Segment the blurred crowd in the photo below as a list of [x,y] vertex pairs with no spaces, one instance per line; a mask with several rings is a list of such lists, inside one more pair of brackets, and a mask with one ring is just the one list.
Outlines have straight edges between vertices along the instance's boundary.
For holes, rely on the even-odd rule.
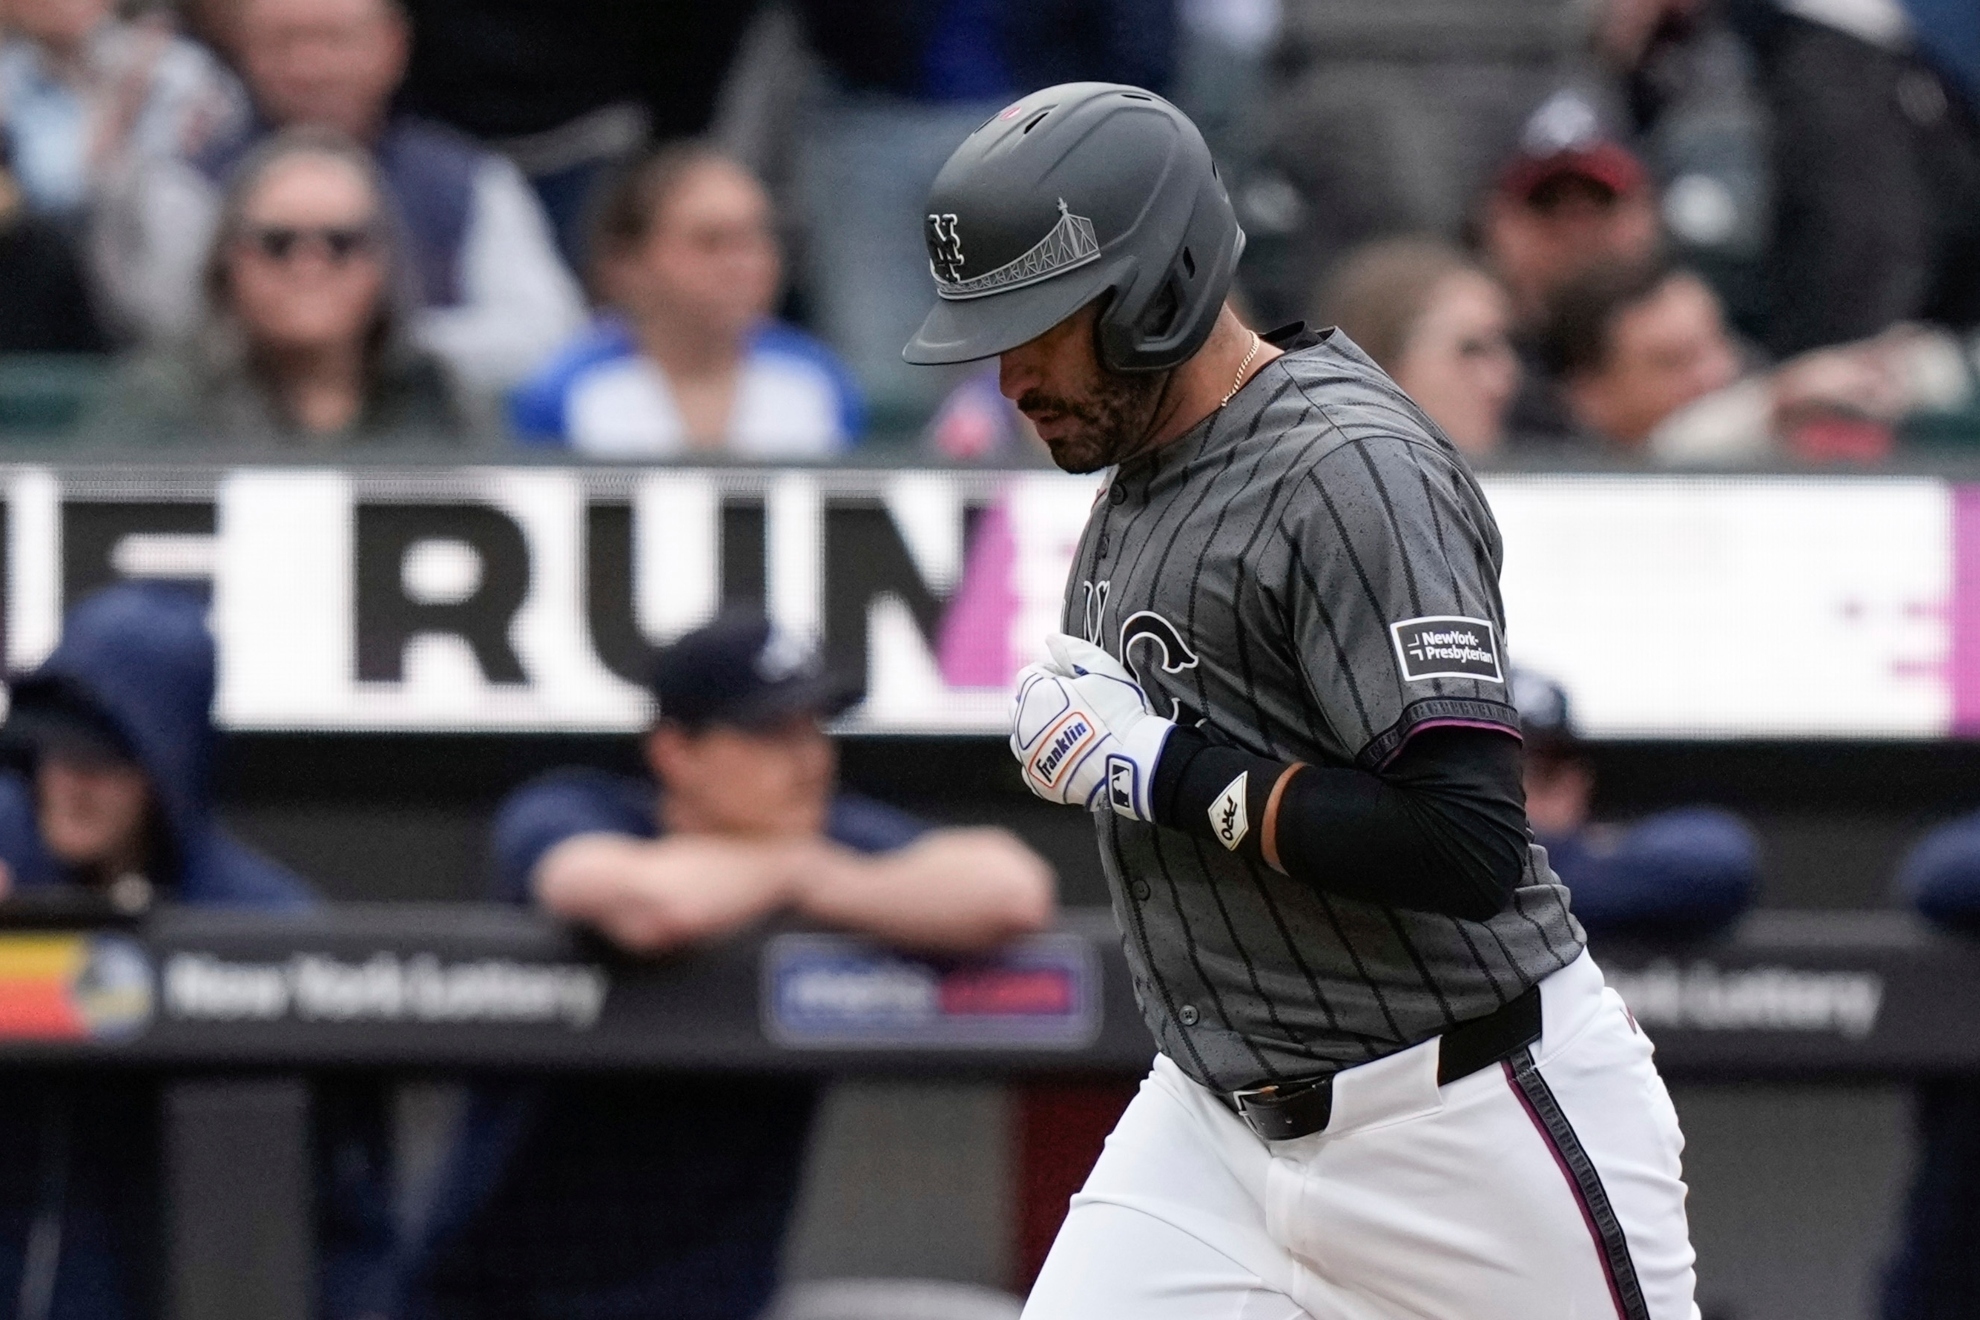
[[528,445],[623,461],[723,453],[756,460],[825,460],[861,444],[959,462],[1035,463],[1042,453],[986,374],[910,372],[898,356],[929,295],[917,215],[940,162],[976,124],[1027,89],[1086,77],[1165,92],[1199,120],[1220,156],[1251,243],[1236,298],[1252,322],[1339,324],[1479,463],[1700,465],[1853,462],[1980,442],[1980,10],[1955,0],[1510,0],[1491,6],[1337,6],[1310,0],[767,0],[729,5],[352,0],[0,0],[0,436],[154,448]]
[[[1379,6],[1308,0],[562,0],[0,0],[0,459],[66,445],[163,454],[561,453],[603,460],[833,461],[859,450],[957,463],[1036,465],[1047,457],[987,367],[910,371],[899,355],[932,296],[919,216],[935,171],[966,133],[1026,90],[1077,78],[1135,83],[1167,94],[1198,120],[1219,156],[1249,242],[1235,300],[1251,323],[1337,325],[1403,386],[1456,446],[1482,466],[1869,464],[1980,445],[1980,6],[1968,0],[1394,0]],[[722,619],[661,657],[643,781],[573,770],[519,789],[493,822],[494,899],[538,906],[647,953],[794,913],[919,949],[978,949],[1050,921],[1054,877],[1020,842],[995,831],[943,830],[836,792],[823,726],[846,696],[757,617]],[[477,1090],[419,1240],[382,1241],[363,1105],[325,1119],[325,1310],[329,1315],[648,1314],[693,1295],[703,1315],[752,1315],[768,1297],[815,1093],[806,1085],[737,1094],[709,1081]],[[302,907],[308,887],[213,823],[207,785],[214,656],[200,603],[130,586],[82,604],[48,664],[16,686],[0,753],[0,889],[141,883],[185,902]],[[1597,819],[1594,763],[1560,686],[1528,674],[1514,684],[1527,746],[1527,813],[1594,932],[1686,934],[1723,927],[1756,901],[1761,849],[1749,825],[1703,804],[1632,822]],[[111,1088],[83,1107],[62,1085],[0,1095],[0,1144],[73,1177],[72,1191],[0,1176],[0,1316],[144,1315],[131,1185],[155,1157],[127,1133],[145,1096]],[[1934,1296],[1972,1297],[1980,1088],[1948,1081],[1922,1097],[1927,1150],[1885,1314],[1925,1315]],[[1902,869],[1907,891],[1931,917],[1969,926],[1980,909],[1980,820],[1931,835]],[[20,1247],[82,1205],[62,1271]]]

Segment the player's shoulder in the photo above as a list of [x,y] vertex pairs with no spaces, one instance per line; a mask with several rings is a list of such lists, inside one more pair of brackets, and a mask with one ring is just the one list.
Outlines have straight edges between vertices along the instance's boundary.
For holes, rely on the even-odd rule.
[[1280,431],[1271,442],[1286,448],[1288,471],[1298,480],[1282,504],[1281,528],[1296,542],[1317,534],[1327,544],[1342,534],[1371,545],[1395,543],[1397,526],[1425,528],[1427,537],[1461,537],[1495,548],[1498,533],[1484,494],[1459,452],[1395,383],[1345,335],[1335,329],[1292,350],[1270,364],[1284,372],[1277,408]]
[[602,832],[651,839],[656,831],[655,795],[649,782],[586,767],[569,767],[548,772],[520,786],[499,806],[490,828],[491,897],[510,902],[529,902],[531,895],[531,878],[540,859],[565,839]]
[[1364,351],[1336,327],[1317,332],[1305,331],[1292,338],[1285,353],[1271,364],[1279,378],[1266,397],[1260,429],[1281,445],[1291,440],[1307,462],[1339,481],[1383,481],[1386,473],[1429,470],[1468,483],[1470,477],[1460,455],[1429,418]]
[[1337,433],[1343,439],[1383,440],[1393,444],[1417,443],[1437,447],[1448,447],[1427,417],[1373,360],[1341,330],[1332,327],[1318,334],[1301,337],[1300,346],[1284,354],[1275,364],[1284,371],[1292,395],[1309,415],[1308,425],[1317,431]]

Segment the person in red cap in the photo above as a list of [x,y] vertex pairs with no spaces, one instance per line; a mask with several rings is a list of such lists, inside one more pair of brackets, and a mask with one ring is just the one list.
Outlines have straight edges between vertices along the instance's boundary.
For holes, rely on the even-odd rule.
[[1531,115],[1522,133],[1519,150],[1505,166],[1484,205],[1479,232],[1484,253],[1512,294],[1516,319],[1523,330],[1535,328],[1547,313],[1550,300],[1563,286],[1600,263],[1643,261],[1660,245],[1660,227],[1654,187],[1643,162],[1605,124],[1593,102],[1579,91],[1567,89],[1555,93]]

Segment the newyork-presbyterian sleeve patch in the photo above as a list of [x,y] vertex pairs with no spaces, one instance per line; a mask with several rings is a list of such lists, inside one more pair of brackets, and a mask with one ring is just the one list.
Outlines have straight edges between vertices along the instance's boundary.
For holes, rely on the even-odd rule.
[[1433,616],[1402,620],[1389,626],[1404,679],[1413,682],[1449,678],[1504,683],[1493,623],[1488,621],[1456,616]]

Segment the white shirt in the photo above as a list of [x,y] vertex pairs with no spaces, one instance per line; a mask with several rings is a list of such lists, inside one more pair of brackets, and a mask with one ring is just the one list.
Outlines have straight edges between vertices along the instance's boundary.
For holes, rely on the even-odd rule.
[[[518,393],[513,405],[517,430],[540,441],[560,442],[581,453],[607,459],[646,459],[685,456],[694,450],[665,368],[641,353],[623,326],[607,321],[583,337]],[[731,456],[758,459],[824,458],[844,450],[859,429],[860,402],[845,370],[823,346],[791,327],[769,323],[754,334],[738,373],[735,396],[720,451]]]

